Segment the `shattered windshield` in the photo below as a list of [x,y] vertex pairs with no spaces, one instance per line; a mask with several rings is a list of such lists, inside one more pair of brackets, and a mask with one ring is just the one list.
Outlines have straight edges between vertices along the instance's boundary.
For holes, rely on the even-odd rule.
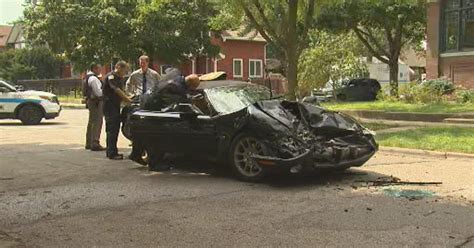
[[246,107],[259,101],[266,100],[270,99],[270,92],[267,88],[262,86],[252,85],[253,86],[237,87],[223,87],[208,89],[207,88],[206,93],[211,103],[215,110],[219,113],[225,114],[235,112],[240,110]]

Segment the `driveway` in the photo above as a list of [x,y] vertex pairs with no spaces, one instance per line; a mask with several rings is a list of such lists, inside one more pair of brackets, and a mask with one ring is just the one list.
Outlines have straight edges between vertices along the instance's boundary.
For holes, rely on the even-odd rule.
[[[0,121],[0,247],[253,247],[272,246],[295,247],[402,247],[407,246],[436,247],[474,247],[474,160],[467,158],[444,158],[380,152],[364,166],[341,173],[273,178],[261,184],[243,183],[232,178],[226,170],[203,161],[195,161],[191,158],[180,159],[178,169],[165,173],[150,173],[143,167],[128,161],[108,161],[104,153],[85,151],[83,145],[87,112],[83,110],[64,110],[58,119],[46,122],[38,126],[23,126],[16,121]],[[380,180],[391,182],[402,181],[443,183],[435,185],[377,185]],[[122,137],[119,146],[126,154],[130,151],[129,142]]]

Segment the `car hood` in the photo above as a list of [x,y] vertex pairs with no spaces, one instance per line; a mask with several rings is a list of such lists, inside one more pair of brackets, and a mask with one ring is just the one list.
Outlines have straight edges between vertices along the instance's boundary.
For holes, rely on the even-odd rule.
[[29,90],[27,91],[21,91],[17,92],[18,95],[25,96],[43,96],[50,97],[54,97],[57,95],[48,92],[40,91]]
[[312,129],[317,129],[327,135],[343,135],[350,132],[361,133],[365,130],[355,119],[341,113],[330,111],[318,106],[312,104],[277,100],[271,100],[267,101],[262,101],[255,104],[259,109],[273,119],[277,120],[280,123],[290,129],[295,129],[297,125],[302,122]]

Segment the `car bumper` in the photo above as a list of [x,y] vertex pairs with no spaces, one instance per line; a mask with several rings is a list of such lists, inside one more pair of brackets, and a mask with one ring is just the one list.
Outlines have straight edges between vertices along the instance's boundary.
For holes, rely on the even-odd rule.
[[[368,152],[354,158],[343,160],[336,162],[317,162],[317,156],[309,149],[300,155],[292,158],[286,159],[281,158],[255,155],[251,157],[263,168],[271,170],[289,170],[293,173],[297,173],[305,169],[310,169],[314,170],[323,169],[333,169],[355,167],[361,166],[371,158],[378,150],[378,144],[373,147],[364,147],[364,149],[370,148]],[[343,150],[334,151],[334,156],[338,153],[349,153],[356,154],[360,151],[363,151],[362,147],[348,147]]]
[[61,105],[57,103],[51,102],[47,102],[45,101],[41,103],[45,111],[45,119],[53,119],[57,117],[58,117],[62,109]]

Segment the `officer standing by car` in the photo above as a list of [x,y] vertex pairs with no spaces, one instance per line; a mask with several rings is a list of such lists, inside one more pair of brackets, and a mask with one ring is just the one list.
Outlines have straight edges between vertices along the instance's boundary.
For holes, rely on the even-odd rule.
[[121,103],[130,104],[131,102],[130,98],[124,93],[124,78],[128,71],[129,65],[123,61],[118,61],[115,66],[115,70],[106,75],[104,82],[103,92],[104,94],[104,112],[106,124],[107,146],[106,154],[109,159],[115,160],[119,160],[123,159],[123,155],[118,153],[117,144],[121,121]]
[[100,145],[100,138],[103,122],[103,102],[102,81],[98,78],[101,71],[101,65],[96,63],[91,63],[90,69],[85,78],[83,84],[83,93],[89,113],[86,136],[86,143],[85,147],[87,150],[98,151],[102,151],[106,149]]
[[[154,87],[159,84],[160,77],[159,73],[148,67],[150,60],[148,56],[142,55],[139,59],[140,68],[132,73],[126,84],[126,92],[131,95],[137,96],[140,98],[142,98],[146,92]],[[144,148],[140,142],[136,140],[132,140],[133,148],[129,158],[130,159],[142,165],[146,165],[146,161],[142,160],[142,156],[144,152]]]

